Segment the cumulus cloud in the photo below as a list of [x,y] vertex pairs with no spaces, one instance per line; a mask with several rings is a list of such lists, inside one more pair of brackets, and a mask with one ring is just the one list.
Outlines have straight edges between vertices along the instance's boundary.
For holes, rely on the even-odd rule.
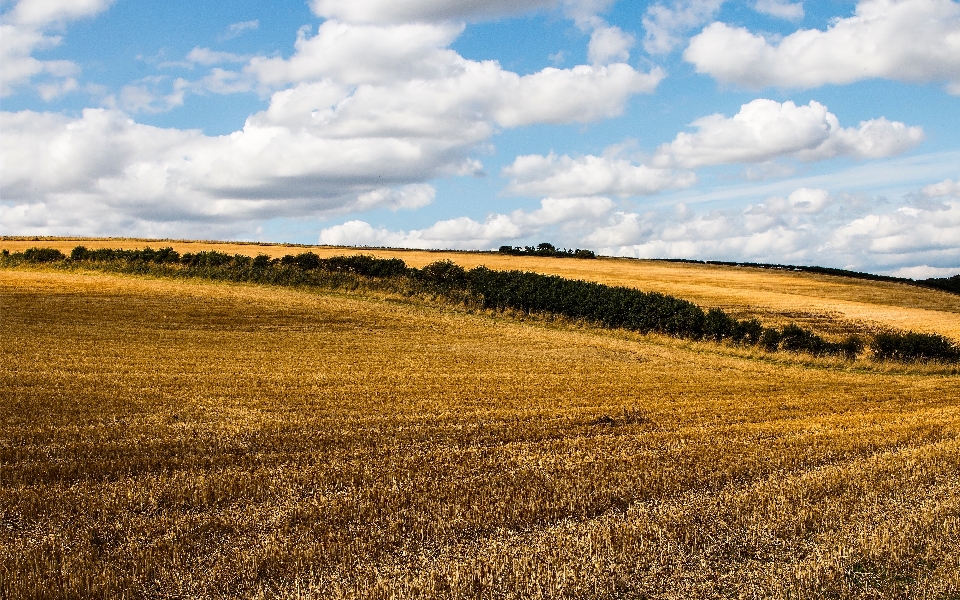
[[0,97],[7,97],[18,88],[28,85],[37,78],[42,78],[37,90],[44,99],[49,100],[77,88],[76,77],[81,70],[74,62],[63,60],[38,60],[32,56],[36,51],[49,49],[60,45],[62,39],[60,35],[51,34],[49,30],[61,27],[69,21],[93,16],[108,8],[113,0],[81,0],[68,2],[64,0],[19,0],[14,7],[3,14],[0,26],[0,62],[3,66],[3,76],[0,80]]
[[405,231],[395,231],[382,227],[375,228],[365,221],[354,220],[323,229],[319,237],[320,244],[343,245],[388,246],[420,248],[486,249],[495,247],[503,243],[538,234],[549,228],[571,229],[576,230],[591,226],[608,215],[615,205],[608,197],[581,197],[579,198],[544,198],[539,209],[531,211],[516,210],[509,214],[490,214],[482,223],[468,217],[462,217],[439,221],[424,229]]
[[635,196],[653,194],[666,189],[676,189],[688,187],[697,181],[693,173],[633,164],[628,160],[614,156],[596,156],[588,155],[579,157],[559,156],[551,153],[547,156],[537,155],[518,156],[511,165],[503,169],[503,174],[511,179],[507,189],[510,193],[529,196],[548,195],[557,197],[570,196],[599,195]]
[[[638,212],[619,210],[613,200],[600,196],[542,200],[540,209],[489,215],[483,222],[465,217],[441,221],[423,229],[397,231],[354,220],[322,230],[320,242],[330,244],[476,249],[494,248],[502,244],[548,239],[570,247],[589,247],[603,254],[647,258],[685,258],[823,265],[916,277],[945,276],[960,273],[960,198],[928,208],[907,204],[886,204],[876,199],[835,194],[820,188],[798,188],[783,196],[772,196],[746,207],[700,211],[682,204],[667,208]],[[938,188],[929,193],[942,196]]]
[[690,31],[708,22],[716,16],[725,0],[674,0],[670,5],[660,2],[648,7],[641,20],[645,30],[644,49],[651,54],[666,54],[681,44]]
[[388,114],[402,122],[410,120],[386,108],[401,105],[407,115],[436,122],[435,114],[464,115],[457,120],[493,122],[501,126],[513,127],[535,123],[588,122],[621,114],[630,96],[653,91],[665,75],[659,68],[643,73],[624,63],[604,65],[581,65],[568,69],[549,68],[524,76],[505,70],[496,61],[474,61],[465,59],[447,47],[463,30],[462,25],[419,23],[381,26],[353,25],[329,20],[320,26],[317,35],[309,38],[301,33],[291,58],[254,58],[246,69],[266,86],[330,79],[344,84],[359,85],[356,97],[375,101],[383,107],[371,107],[376,114]]
[[777,41],[771,41],[742,27],[735,27],[719,22],[711,24],[691,40],[683,58],[695,65],[697,72],[708,74],[719,80],[755,89],[770,86],[790,88],[808,88],[828,84],[844,84],[871,78],[883,78],[909,82],[946,81],[951,93],[960,93],[960,3],[950,0],[861,0],[853,16],[836,20],[825,30],[800,30]]
[[814,101],[800,107],[789,101],[782,103],[765,99],[758,99],[741,106],[740,111],[731,118],[716,114],[700,118],[690,124],[698,130],[694,133],[680,132],[673,141],[658,148],[652,164],[663,167],[693,168],[706,165],[761,162],[788,156],[804,161],[813,161],[842,156],[858,158],[879,158],[901,153],[913,147],[923,139],[923,129],[880,118],[861,122],[858,128],[843,128],[836,117],[823,105]]
[[774,17],[792,21],[797,21],[802,20],[805,14],[802,2],[791,2],[784,0],[758,0],[754,5],[754,9],[758,12]]
[[308,37],[303,29],[298,33],[294,55],[288,59],[257,57],[251,61],[248,70],[256,75],[263,84],[276,85],[326,78],[332,78],[347,84],[379,83],[417,78],[432,79],[454,75],[463,68],[465,61],[447,47],[463,30],[462,24],[444,24],[412,23],[380,26],[370,25],[353,25],[331,19],[321,24],[315,36]]
[[464,217],[441,221],[427,228],[404,231],[375,228],[364,221],[352,221],[323,230],[320,242],[343,245],[385,245],[426,248],[487,249],[503,244],[548,239],[570,247],[589,247],[603,254],[647,258],[686,258],[825,265],[912,277],[949,276],[960,272],[960,198],[929,208],[907,204],[888,204],[876,199],[837,194],[818,188],[799,188],[784,196],[771,196],[747,207],[700,211],[679,203],[671,208],[636,212],[619,210],[609,198],[593,197],[542,200],[538,210],[489,215],[483,222]]
[[592,32],[588,46],[588,59],[595,64],[606,64],[610,62],[623,62],[629,59],[630,50],[635,44],[634,35],[623,32],[619,27],[611,26],[598,26]]
[[[437,172],[424,173],[420,153],[425,148],[414,148],[400,140],[378,139],[322,139],[280,127],[249,123],[244,129],[227,136],[209,137],[200,132],[158,128],[137,124],[118,111],[87,109],[79,119],[40,113],[5,113],[1,148],[4,159],[4,199],[19,205],[40,205],[59,210],[63,216],[74,215],[78,223],[95,212],[118,213],[129,219],[151,221],[219,221],[223,223],[266,218],[326,215],[375,208],[408,209],[424,206],[433,200],[434,189],[420,180]],[[433,162],[443,164],[443,160],[433,156]]]
[[[78,215],[91,210],[110,210],[140,222],[179,220],[238,222],[264,218],[322,216],[382,208],[415,209],[433,201],[433,189],[427,182],[440,176],[481,174],[483,166],[470,154],[484,146],[499,128],[531,124],[587,122],[620,114],[631,94],[652,91],[663,76],[661,72],[642,73],[625,64],[582,65],[567,69],[549,68],[524,76],[503,69],[496,61],[469,61],[447,47],[463,27],[449,24],[347,25],[330,19],[321,25],[316,36],[301,35],[294,55],[286,59],[252,59],[241,72],[215,68],[200,83],[154,76],[128,85],[108,105],[126,110],[88,110],[76,118],[31,113],[3,113],[3,199],[10,205],[60,206]],[[208,137],[198,132],[146,127],[133,122],[126,113],[163,111],[182,104],[184,93],[201,89],[229,92],[248,88],[255,83],[272,92],[267,109],[249,116],[243,128],[227,136]],[[187,58],[197,64],[237,60],[233,56],[196,47]],[[32,167],[58,165],[56,173]]]
[[861,199],[829,194],[826,190],[801,188],[784,197],[775,196],[745,208],[697,212],[681,205],[669,211],[651,211],[647,213],[614,212],[607,223],[586,234],[582,242],[604,254],[651,258],[685,258],[823,265],[916,277],[960,273],[960,201],[952,201],[936,208],[926,209],[913,206],[901,206],[889,211],[878,211],[883,205]]
[[956,181],[949,179],[944,180],[944,181],[926,186],[921,189],[921,193],[925,196],[929,198],[948,197],[952,197],[960,199],[960,180]]

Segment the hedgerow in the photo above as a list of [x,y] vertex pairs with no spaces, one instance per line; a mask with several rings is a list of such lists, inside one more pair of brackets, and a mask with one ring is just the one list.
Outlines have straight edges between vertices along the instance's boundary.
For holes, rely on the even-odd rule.
[[875,357],[882,360],[893,360],[903,362],[925,361],[934,360],[946,362],[955,362],[960,361],[960,348],[943,335],[912,332],[886,332],[875,335],[871,345],[871,349]]
[[552,244],[544,242],[535,246],[516,247],[507,245],[499,247],[499,253],[517,256],[522,256],[526,255],[544,257],[593,259],[597,256],[593,251],[585,249],[558,249]]
[[[76,246],[68,258],[57,249],[32,248],[20,253],[3,252],[0,262],[7,264],[28,263],[95,264],[103,270],[285,285],[302,285],[354,289],[364,286],[408,293],[430,293],[497,311],[511,310],[526,313],[550,314],[643,333],[653,332],[694,340],[729,341],[737,345],[756,346],[771,352],[778,350],[855,358],[864,351],[865,343],[859,336],[852,335],[839,342],[831,341],[793,323],[779,328],[764,327],[757,318],[738,320],[719,308],[705,310],[691,302],[665,294],[523,271],[496,271],[482,266],[467,270],[449,260],[435,262],[420,269],[408,267],[401,259],[359,255],[322,258],[310,252],[276,258],[261,254],[255,257],[211,251],[180,254],[170,248],[129,250]],[[883,360],[914,361],[923,360],[960,361],[960,349],[943,336],[908,332],[876,334],[869,346],[875,358]]]

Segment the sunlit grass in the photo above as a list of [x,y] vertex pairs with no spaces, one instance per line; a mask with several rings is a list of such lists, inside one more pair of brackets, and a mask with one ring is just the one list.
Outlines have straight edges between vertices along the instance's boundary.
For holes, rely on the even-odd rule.
[[262,286],[19,270],[0,272],[0,597],[516,597],[949,597],[960,594],[960,384],[955,368],[827,359],[598,329],[557,319],[515,317],[383,295],[320,294]]

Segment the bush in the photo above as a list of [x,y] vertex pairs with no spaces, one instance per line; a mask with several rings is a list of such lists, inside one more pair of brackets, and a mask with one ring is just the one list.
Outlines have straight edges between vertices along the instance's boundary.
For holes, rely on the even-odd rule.
[[25,261],[36,263],[43,263],[59,261],[67,258],[60,250],[51,248],[29,248],[22,253]]
[[498,310],[511,309],[526,312],[548,312],[576,319],[589,319],[608,327],[628,329],[643,332],[654,331],[667,334],[697,339],[703,336],[705,312],[693,303],[658,293],[646,293],[632,288],[607,286],[597,283],[565,279],[558,276],[516,271],[493,271],[483,266],[467,271],[468,291],[480,298],[484,307]]
[[326,259],[321,259],[319,268],[325,271],[351,273],[358,275],[370,277],[394,277],[408,275],[408,270],[403,260],[395,258],[389,259],[381,259],[364,255],[356,255],[354,256],[337,256]]
[[756,317],[748,320],[738,320],[734,321],[732,330],[730,336],[735,343],[742,344],[755,345],[759,343],[763,332],[763,327],[760,321]]
[[865,342],[858,336],[854,335],[850,335],[846,338],[837,344],[836,345],[838,351],[837,353],[842,355],[849,360],[854,360],[858,355],[862,353],[865,347]]
[[442,260],[427,265],[417,272],[417,278],[423,281],[445,288],[461,288],[466,287],[467,281],[467,276],[464,268],[449,260]]
[[950,340],[942,335],[911,332],[879,333],[872,340],[871,349],[876,359],[883,360],[893,360],[903,362],[938,360],[948,362],[955,362],[960,361],[960,349]]
[[763,331],[759,340],[759,345],[765,350],[769,352],[775,352],[779,347],[781,336],[780,332],[774,328],[765,328]]
[[736,322],[721,309],[717,308],[711,308],[706,314],[704,324],[704,336],[718,342],[724,339],[732,336]]

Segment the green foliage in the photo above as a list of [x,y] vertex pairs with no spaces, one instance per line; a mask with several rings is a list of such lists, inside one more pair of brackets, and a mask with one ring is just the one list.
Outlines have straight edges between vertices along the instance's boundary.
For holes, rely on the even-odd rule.
[[416,273],[417,279],[446,289],[455,288],[463,288],[467,286],[468,282],[467,273],[464,268],[449,260],[441,260],[425,266]]
[[950,292],[957,294],[960,294],[960,274],[947,278],[931,278],[918,281],[917,283],[924,286],[935,288]]
[[735,320],[726,314],[722,309],[716,308],[711,308],[706,314],[704,325],[704,333],[706,337],[715,341],[721,341],[725,338],[731,337],[735,326]]
[[597,257],[592,250],[580,249],[571,250],[569,249],[559,250],[552,244],[544,242],[536,246],[516,247],[506,245],[499,247],[499,253],[517,256],[529,255],[534,256],[547,257],[593,259]]
[[656,332],[696,339],[702,337],[705,315],[702,309],[690,302],[658,293],[646,293],[632,288],[607,286],[597,283],[565,279],[558,276],[516,271],[494,271],[481,266],[467,272],[469,291],[480,297],[485,308],[518,310],[524,312],[547,312],[575,319],[588,319],[608,327],[621,328],[644,332]]
[[752,318],[747,320],[734,320],[733,327],[730,336],[733,341],[738,344],[755,345],[759,343],[763,332],[763,327],[760,321],[756,318]]
[[878,333],[874,338],[871,347],[875,358],[881,360],[893,360],[902,362],[925,361],[936,360],[950,362],[960,361],[960,349],[948,339],[942,335],[911,332]]
[[774,328],[765,328],[762,333],[759,342],[760,347],[769,352],[773,352],[778,350],[781,339],[781,335],[780,331]]
[[27,262],[38,263],[45,263],[59,261],[65,259],[66,257],[60,250],[49,248],[29,248],[23,252],[23,257]]

